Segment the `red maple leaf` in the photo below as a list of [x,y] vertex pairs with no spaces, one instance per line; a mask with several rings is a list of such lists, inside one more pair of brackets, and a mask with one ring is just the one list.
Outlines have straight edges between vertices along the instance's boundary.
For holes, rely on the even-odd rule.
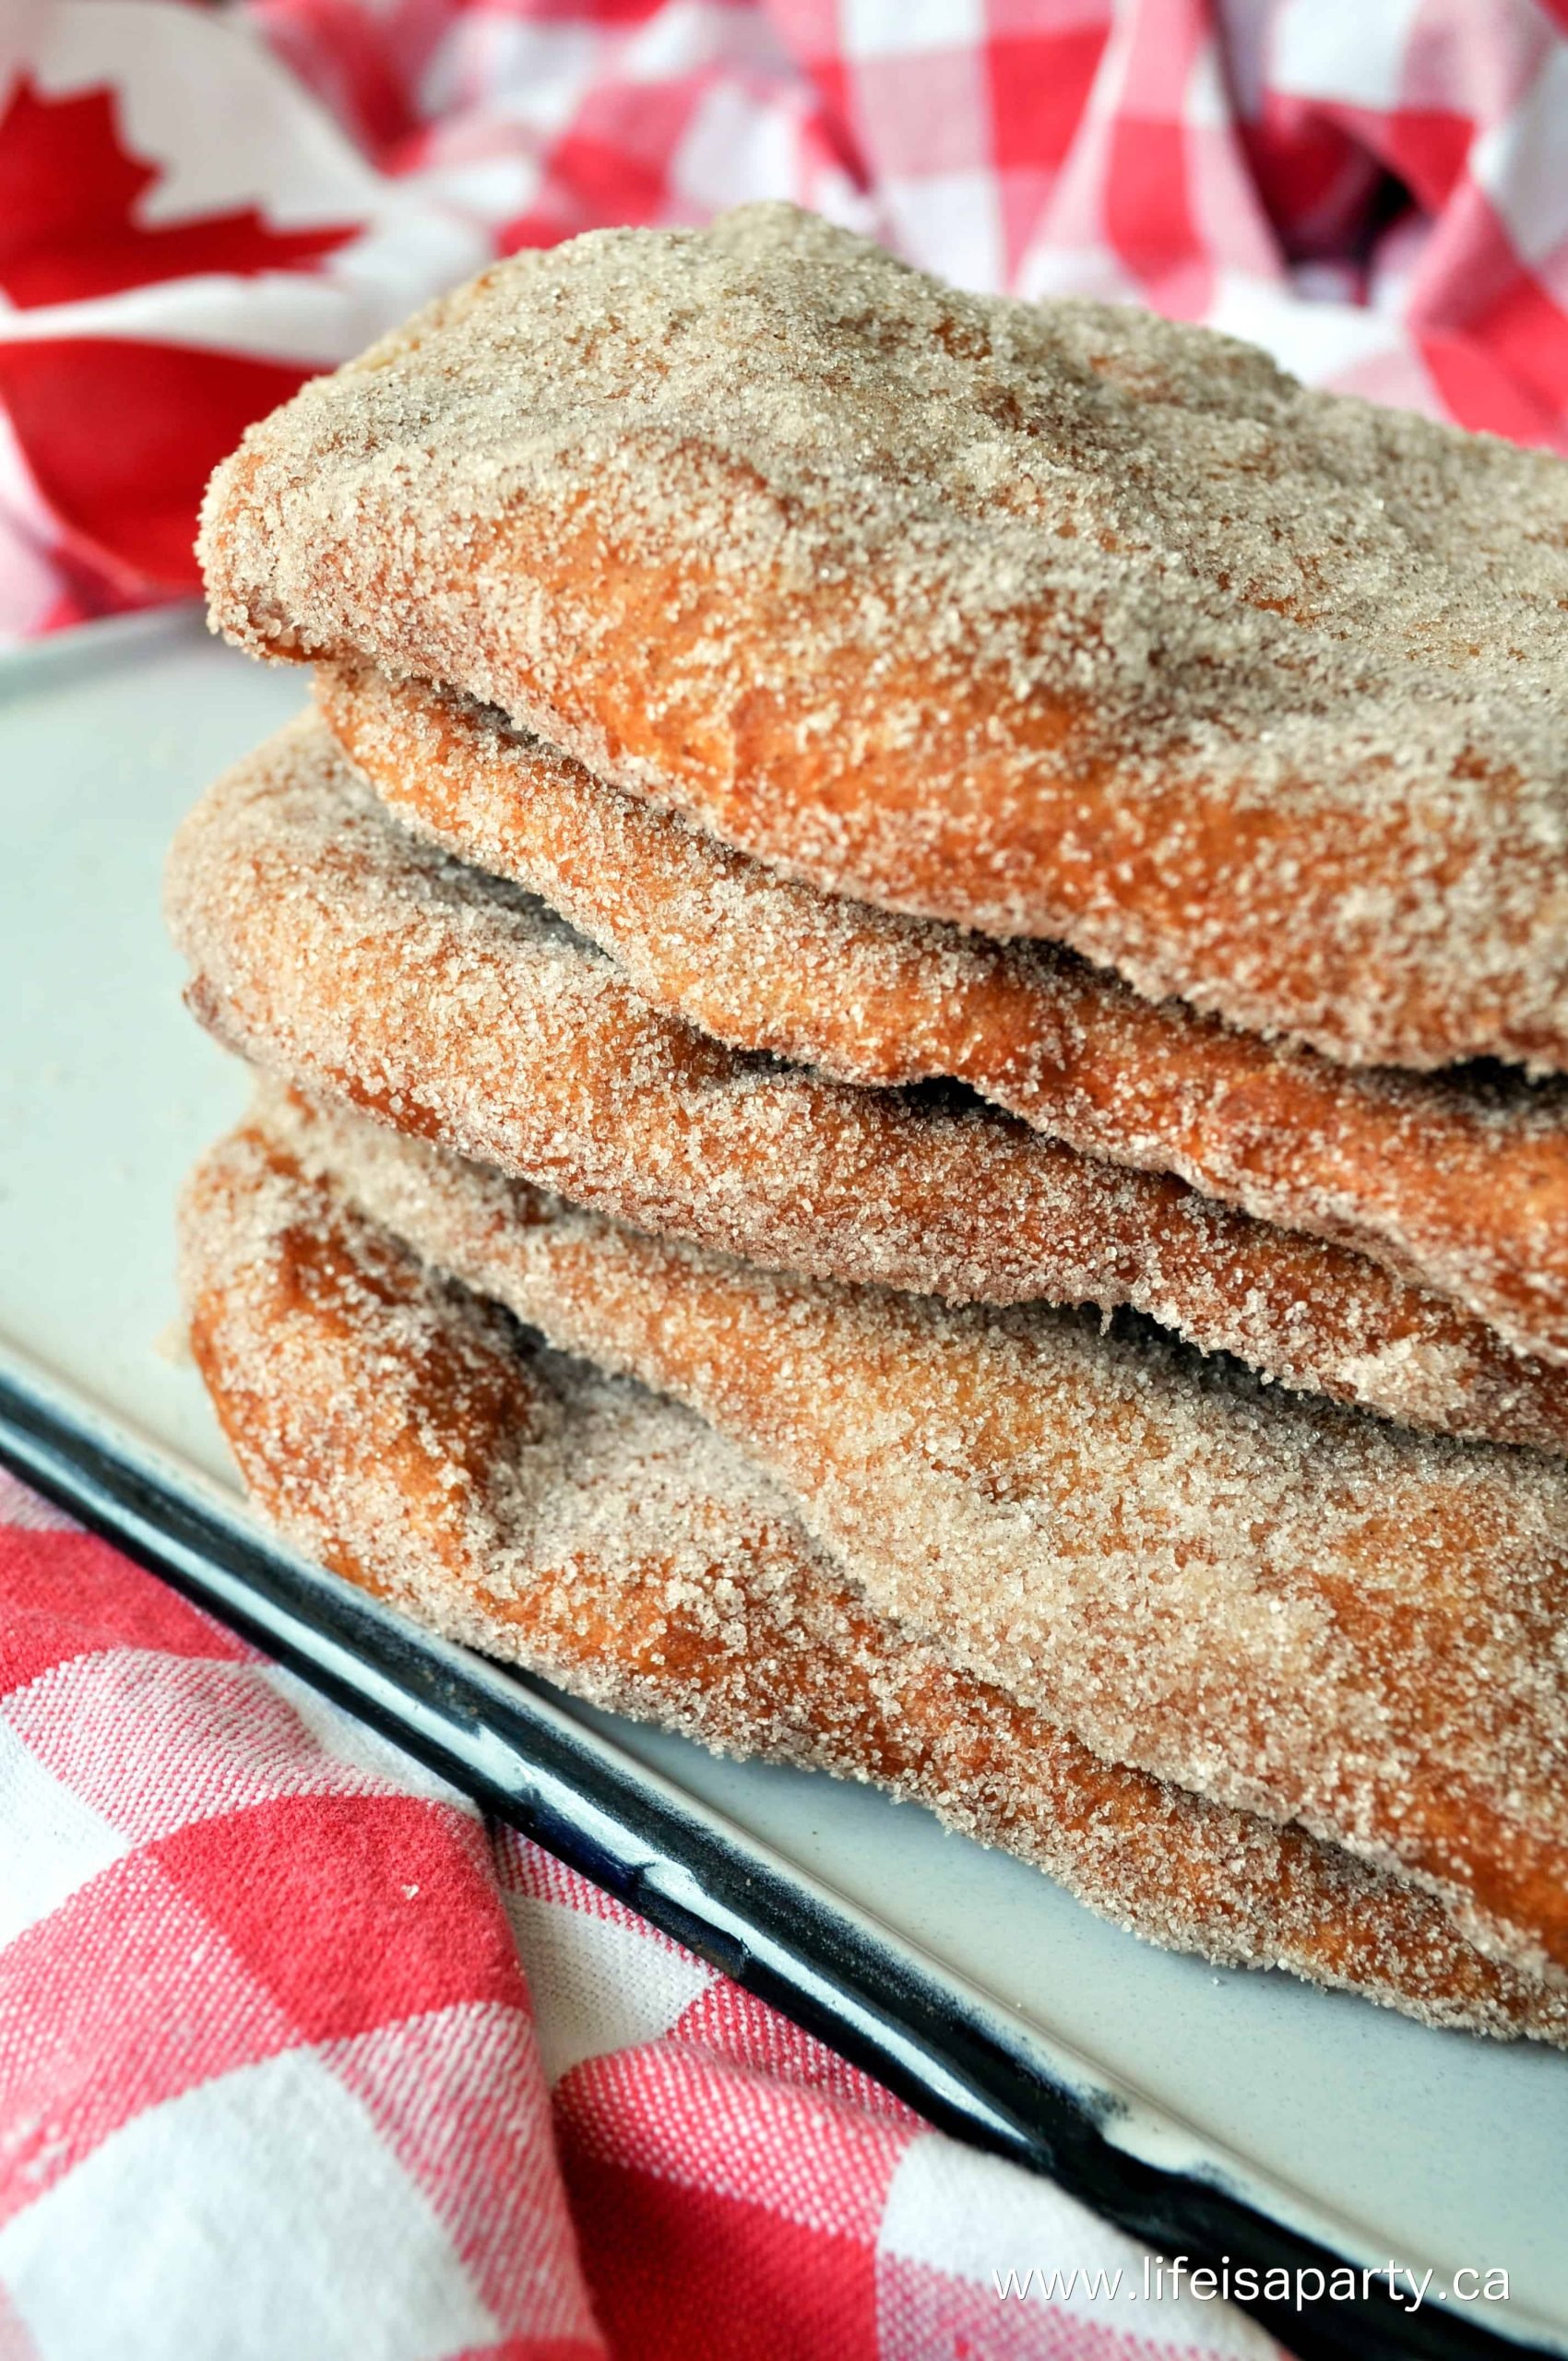
[[121,138],[113,89],[107,85],[57,100],[45,97],[23,76],[0,119],[0,286],[18,308],[99,297],[144,283],[206,272],[254,275],[262,271],[308,267],[357,234],[357,224],[293,231],[277,230],[251,207],[165,225],[145,225],[136,219],[136,204],[160,177],[160,168],[132,154]]

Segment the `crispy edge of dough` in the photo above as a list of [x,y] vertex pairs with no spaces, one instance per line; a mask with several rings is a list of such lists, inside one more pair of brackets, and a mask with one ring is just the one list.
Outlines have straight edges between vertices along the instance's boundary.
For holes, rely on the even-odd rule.
[[1439,1893],[1475,1941],[1536,1974],[1568,1973],[1568,1834],[1560,1776],[1568,1700],[1558,1650],[1568,1572],[1568,1477],[1560,1461],[1399,1431],[1330,1406],[1259,1394],[1241,1372],[1207,1371],[1174,1346],[1103,1336],[1075,1315],[1036,1307],[1001,1312],[776,1273],[635,1231],[353,1114],[267,1086],[267,1119],[296,1152],[426,1257],[572,1350],[685,1403],[787,1492],[807,1529],[882,1612],[924,1634],[980,1678],[1063,1722],[1094,1750],[1248,1811],[1291,1821]]
[[[1427,788],[1491,791],[1433,871],[1431,810],[1394,777],[1384,805],[1369,813],[1248,791],[1247,727],[1230,711],[1260,668],[1278,676],[1281,715],[1290,718],[1292,670],[1325,664],[1344,714],[1301,754],[1301,790],[1343,740],[1368,742],[1385,774],[1402,674],[1394,648],[1376,688],[1337,649],[1353,633],[1316,632],[1313,594],[1232,600],[1229,633],[1210,627],[1228,568],[1204,585],[1181,567],[1158,589],[1134,566],[1072,589],[1063,563],[1117,547],[1114,522],[1046,516],[1013,600],[962,594],[937,571],[895,588],[888,547],[868,562],[812,492],[770,484],[769,454],[737,450],[734,420],[655,424],[586,397],[591,426],[462,472],[462,444],[441,388],[517,366],[506,336],[542,279],[585,267],[590,242],[571,242],[550,260],[488,270],[250,431],[209,487],[199,544],[216,625],[252,652],[280,658],[365,653],[398,671],[450,680],[577,753],[596,770],[831,890],[1003,933],[1064,938],[1158,998],[1178,991],[1259,1030],[1289,1028],[1346,1061],[1438,1065],[1486,1052],[1560,1067],[1568,1057],[1560,990],[1518,1012],[1526,969],[1483,987],[1479,957],[1396,987],[1343,915],[1373,876],[1417,962],[1430,944],[1415,879],[1455,902],[1477,867],[1498,902],[1530,895],[1533,806],[1505,746],[1436,747]],[[1477,478],[1504,466],[1490,442],[1393,416],[1367,435],[1362,466],[1388,469],[1392,510],[1419,503],[1437,454],[1472,453]],[[988,317],[1008,321],[991,362],[1040,327],[1042,314],[956,294],[921,278],[956,355],[985,350]],[[1160,392],[1103,353],[1088,367],[1131,418]],[[1336,399],[1293,387],[1295,409],[1271,426],[1309,447]],[[1122,649],[1154,641],[1170,711],[1122,665]],[[406,446],[371,421],[389,389],[405,394],[410,421]],[[735,521],[762,510],[771,563],[742,560]],[[1289,385],[1264,357],[1223,340],[1226,374],[1249,366]],[[1171,665],[1170,644],[1195,630],[1205,657]],[[1251,663],[1233,660],[1237,624],[1253,645]],[[526,375],[510,388],[518,412],[530,414]],[[1209,763],[1185,753],[1208,724]],[[1333,489],[1342,500],[1355,478],[1340,459]],[[1022,513],[1002,501],[992,522],[1016,527]],[[865,243],[829,231],[861,263]],[[1522,931],[1545,932],[1538,902]],[[1438,670],[1427,703],[1445,704]]]
[[[1375,1374],[1338,1386],[1322,1358],[1323,1389],[1443,1430],[1554,1446],[1568,1421],[1568,1389],[1530,1354],[1531,1342],[1568,1353],[1568,1123],[1503,1122],[1484,1097],[1450,1082],[1350,1071],[1204,1017],[1178,1003],[1145,1003],[1112,976],[1039,946],[1007,945],[832,896],[783,877],[591,777],[578,763],[427,682],[392,681],[362,664],[318,667],[317,705],[340,750],[395,813],[459,857],[536,891],[618,962],[644,998],[741,1051],[789,1058],[855,1085],[882,1086],[946,1076],[1099,1163],[1168,1173],[1272,1227],[1337,1243],[1357,1264],[1278,1245],[1280,1294],[1309,1307],[1365,1291],[1397,1348],[1467,1358],[1474,1375],[1437,1381],[1430,1408],[1368,1394]],[[1282,1342],[1250,1352],[1198,1318],[1126,1298],[1204,1347],[1220,1345],[1293,1382]],[[1468,1426],[1442,1413],[1436,1395],[1473,1385],[1480,1397],[1518,1394],[1522,1415],[1512,1429],[1485,1410]],[[1469,1321],[1438,1311],[1432,1292],[1467,1310]]]
[[647,1004],[617,969],[582,949],[527,930],[480,876],[399,828],[342,761],[323,725],[286,730],[214,789],[180,828],[169,863],[170,919],[195,971],[189,1000],[208,1026],[259,1064],[655,1231],[680,1234],[759,1262],[968,1299],[1129,1302],[1208,1349],[1222,1347],[1294,1386],[1317,1386],[1412,1421],[1552,1447],[1562,1442],[1562,1390],[1551,1375],[1507,1354],[1486,1331],[1344,1251],[1263,1226],[1160,1176],[1091,1161],[994,1111],[951,1112],[739,1056]]
[[1230,1964],[1274,1965],[1446,2026],[1568,2045],[1568,1999],[1467,1944],[1431,1898],[1289,1828],[1274,1828],[1100,1761],[1061,1730],[883,1625],[837,1584],[787,1515],[712,1501],[674,1558],[656,1525],[641,1551],[605,1551],[602,1532],[564,1533],[557,1564],[519,1564],[507,1537],[507,1495],[550,1418],[551,1376],[484,1305],[425,1270],[252,1124],[210,1150],[188,1184],[182,1215],[184,1283],[194,1354],[254,1500],[276,1523],[334,1570],[460,1640],[531,1668],[613,1709],[659,1719],[724,1751],[758,1752],[873,1782],[932,1808],[947,1825],[1032,1861],[1133,1933]]

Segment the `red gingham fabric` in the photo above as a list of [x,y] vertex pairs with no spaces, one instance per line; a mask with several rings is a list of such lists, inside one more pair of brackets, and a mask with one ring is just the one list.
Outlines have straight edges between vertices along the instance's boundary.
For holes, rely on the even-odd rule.
[[1568,0],[244,0],[222,11],[170,0],[12,0],[0,17],[0,636],[13,637],[195,587],[189,540],[200,483],[248,420],[493,255],[609,222],[694,223],[738,199],[781,195],[818,207],[958,281],[1034,296],[1066,291],[1142,302],[1256,338],[1303,376],[1568,450]]
[[[457,1795],[0,1472],[0,2357],[18,2361],[1276,2361],[1279,2350],[1245,2317],[1213,2300],[1144,2300],[1142,2251],[1044,2181],[948,2141],[863,2075],[513,1832],[490,1826]],[[1051,2295],[1028,2272],[1077,2272]]]

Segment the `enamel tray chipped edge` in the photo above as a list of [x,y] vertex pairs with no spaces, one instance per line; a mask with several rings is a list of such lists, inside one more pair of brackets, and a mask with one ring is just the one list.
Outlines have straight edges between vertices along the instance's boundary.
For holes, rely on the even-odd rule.
[[[1518,2232],[1538,2250],[1568,2189],[1568,2059],[1438,2035],[1281,1978],[1215,1974],[1115,1935],[1028,1870],[935,1830],[923,1814],[808,1774],[717,1763],[695,1748],[615,1723],[432,1636],[283,1549],[253,1521],[224,1473],[196,1379],[157,1357],[157,1334],[172,1313],[171,1215],[180,1173],[243,1103],[243,1086],[178,1008],[178,965],[160,939],[157,883],[162,843],[203,783],[301,702],[301,680],[260,671],[210,645],[190,611],[101,625],[0,662],[0,839],[13,848],[0,912],[0,1460],[681,1941],[880,2077],[946,2130],[1052,2177],[1107,2217],[1168,2252],[1288,2271],[1387,2261],[1387,2220],[1290,2170],[1289,2144],[1257,2111],[1228,2138],[1159,2088],[1145,2059],[1054,2023],[1049,1951],[1026,1991],[1005,1944],[991,1976],[956,1966],[940,1877],[952,1870],[951,1920],[984,1884],[987,1907],[1023,1921],[1043,1898],[1095,1969],[1168,1992],[1172,2041],[1212,2037],[1237,1997],[1280,2036],[1282,2114],[1319,2066],[1345,2115],[1346,2155],[1364,2153],[1367,2131],[1349,2113],[1369,2075],[1410,2130],[1383,2165],[1395,2178],[1445,2138],[1453,2175],[1478,2174],[1476,2220],[1498,2227],[1480,2199],[1485,2173],[1527,2124],[1519,2209],[1544,2174],[1541,2216]],[[1433,2294],[1417,2312],[1386,2298],[1257,2313],[1297,2354],[1568,2353],[1568,2286],[1543,2300],[1462,2308]],[[832,1838],[856,1813],[876,1815],[871,1838],[939,1880],[920,1940],[854,1885],[855,1846]],[[1464,2195],[1430,2246],[1408,2232],[1392,2253],[1419,2271],[1446,2245],[1446,2266],[1509,2264],[1510,2256],[1463,2248]],[[1399,2218],[1420,2225],[1420,2190]]]

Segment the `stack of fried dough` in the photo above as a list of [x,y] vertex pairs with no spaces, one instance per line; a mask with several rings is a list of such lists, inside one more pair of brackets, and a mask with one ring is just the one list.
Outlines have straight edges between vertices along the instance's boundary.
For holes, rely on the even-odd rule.
[[1282,1966],[1446,2025],[1568,2044],[1568,468],[1546,457],[1301,387],[1249,347],[1127,311],[964,297],[808,215],[762,206],[699,232],[601,232],[501,264],[254,428],[212,483],[202,538],[215,625],[258,657],[315,666],[315,708],[214,787],[175,843],[169,901],[197,1017],[258,1073],[255,1111],[193,1176],[183,1216],[193,1348],[253,1496],[304,1548],[448,1632],[714,1745],[870,1778],[1035,1863],[1132,1930],[1223,1962]]

